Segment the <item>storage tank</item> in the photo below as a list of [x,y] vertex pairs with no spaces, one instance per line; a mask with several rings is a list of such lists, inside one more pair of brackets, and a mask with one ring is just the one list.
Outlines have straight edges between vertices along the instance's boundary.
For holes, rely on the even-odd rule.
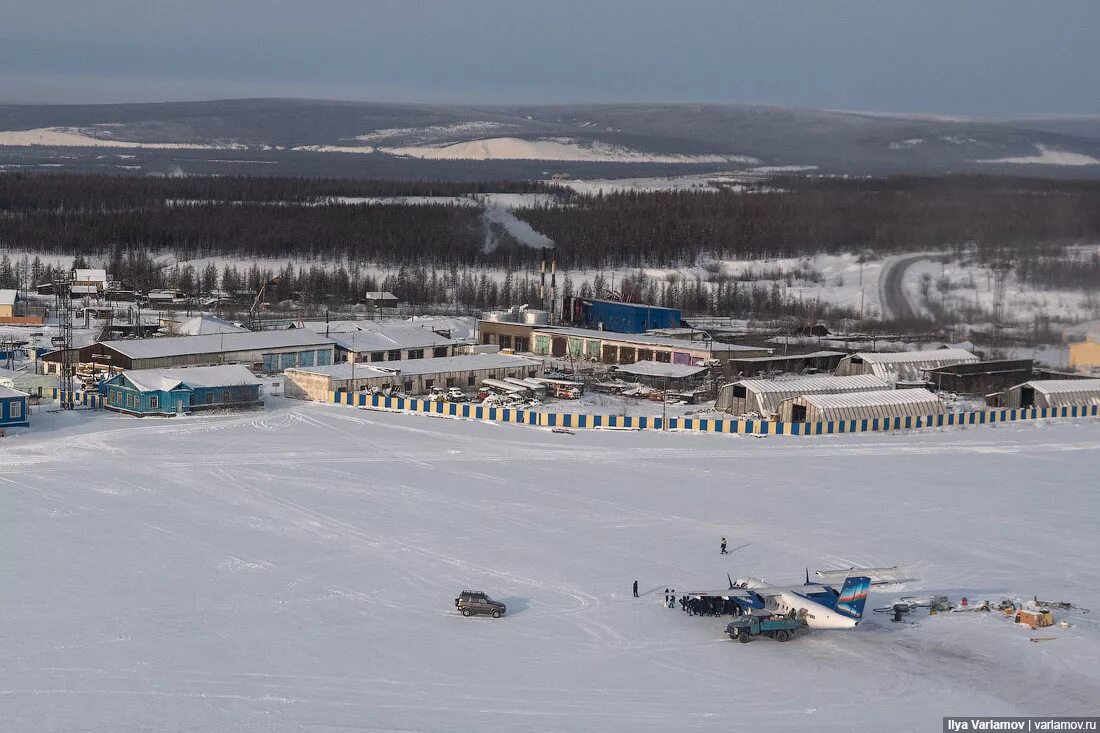
[[510,323],[518,321],[516,316],[511,310],[493,310],[483,312],[482,316],[483,320],[494,322],[501,322]]
[[522,322],[526,325],[544,325],[548,324],[548,312],[544,310],[537,310],[529,309],[524,312],[522,316]]

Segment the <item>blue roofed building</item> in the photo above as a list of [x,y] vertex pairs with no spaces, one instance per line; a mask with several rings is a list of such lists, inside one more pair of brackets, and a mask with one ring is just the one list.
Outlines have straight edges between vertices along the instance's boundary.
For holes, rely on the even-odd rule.
[[244,408],[261,405],[260,382],[248,368],[240,365],[163,369],[127,370],[102,383],[100,389],[106,409],[138,416],[168,416],[209,409]]
[[0,386],[0,428],[11,427],[29,427],[27,404],[28,394],[5,386]]

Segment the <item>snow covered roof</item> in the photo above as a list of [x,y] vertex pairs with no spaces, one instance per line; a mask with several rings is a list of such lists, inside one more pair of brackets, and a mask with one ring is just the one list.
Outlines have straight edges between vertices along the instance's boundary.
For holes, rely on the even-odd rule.
[[539,326],[533,330],[546,334],[571,336],[590,339],[626,343],[635,343],[667,347],[687,351],[699,351],[722,352],[771,350],[760,347],[739,345],[713,341],[695,341],[642,334],[632,334],[590,329],[550,326]]
[[396,296],[389,292],[385,291],[369,291],[365,293],[365,298],[371,300],[397,300]]
[[9,398],[28,397],[26,393],[4,386],[0,385],[0,398]]
[[102,269],[76,269],[74,272],[74,282],[101,282],[105,283],[108,280],[106,270]]
[[653,361],[654,360],[645,360],[631,364],[627,364],[616,367],[616,371],[636,375],[643,376],[677,378],[684,378],[696,375],[706,370],[706,367],[702,367]]
[[240,365],[224,365],[222,366],[196,367],[169,369],[126,370],[120,375],[128,380],[140,391],[170,391],[183,385],[191,387],[221,387],[257,384],[258,380],[250,370]]
[[96,285],[72,285],[70,288],[70,293],[76,295],[93,295],[98,294],[99,290]]
[[942,409],[942,403],[934,394],[923,388],[913,389],[887,390],[875,391],[802,395],[802,399],[820,409],[834,409],[883,406],[923,404],[936,405]]
[[0,289],[0,305],[14,305],[17,297],[17,290],[11,289]]
[[185,320],[177,324],[174,332],[179,335],[202,335],[228,333],[240,333],[248,330],[215,316],[209,315],[200,315]]
[[965,362],[978,361],[978,357],[970,352],[960,349],[936,349],[932,350],[893,352],[861,352],[855,355],[865,362],[873,364],[893,364],[923,362]]
[[366,322],[357,331],[336,333],[330,335],[331,340],[344,349],[357,353],[454,345],[455,341],[436,333],[428,327],[416,325],[385,325]]
[[133,359],[157,358],[188,355],[313,346],[332,346],[332,341],[308,330],[291,330],[287,331],[269,331],[152,338],[144,339],[104,341],[102,345]]
[[1036,380],[1030,381],[1024,384],[1044,394],[1054,394],[1088,392],[1100,392],[1100,379],[1068,379],[1066,380]]
[[384,362],[385,366],[359,363],[353,365],[346,362],[326,366],[304,367],[297,367],[287,371],[325,375],[337,380],[345,380],[354,378],[361,379],[399,374],[403,376],[495,369],[510,367],[534,367],[541,366],[541,361],[518,356],[493,353],[422,359],[404,360],[397,362]]
[[745,379],[735,383],[745,386],[748,391],[763,393],[786,393],[797,392],[801,394],[836,392],[844,390],[861,390],[888,389],[889,385],[886,381],[874,375],[865,374],[850,376],[811,376],[773,379]]
[[796,354],[777,354],[769,356],[751,357],[745,357],[737,359],[738,362],[746,362],[750,363],[757,362],[762,363],[766,362],[787,361],[801,360],[817,358],[824,358],[836,356],[846,356],[847,352],[823,350],[808,353]]

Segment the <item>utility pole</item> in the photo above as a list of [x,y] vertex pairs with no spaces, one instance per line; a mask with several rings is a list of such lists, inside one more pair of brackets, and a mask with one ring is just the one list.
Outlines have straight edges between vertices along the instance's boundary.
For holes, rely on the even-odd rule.
[[58,390],[62,410],[74,408],[72,393],[74,389],[75,357],[72,351],[72,335],[73,331],[71,290],[72,282],[72,273],[68,271],[60,271],[54,280],[55,312],[58,323],[59,335],[53,339],[53,343],[61,349],[61,355],[58,379]]

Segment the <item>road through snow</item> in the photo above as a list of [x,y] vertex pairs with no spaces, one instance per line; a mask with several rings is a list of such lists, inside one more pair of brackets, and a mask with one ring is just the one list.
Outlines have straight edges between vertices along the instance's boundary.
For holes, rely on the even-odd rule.
[[924,254],[891,257],[886,259],[879,277],[879,297],[884,317],[891,320],[900,321],[914,320],[919,314],[919,309],[915,308],[909,298],[904,285],[904,280],[907,269],[914,264],[928,257]]
[[[1100,631],[1094,618],[1072,614],[1073,628],[1051,630],[1057,641],[1029,644],[1029,632],[988,614],[948,614],[899,625],[873,614],[852,632],[816,632],[789,644],[728,642],[717,619],[692,618],[661,606],[662,591],[723,587],[727,573],[795,583],[809,569],[902,563],[921,581],[872,595],[873,606],[912,591],[996,599],[1040,595],[1100,608],[1100,554],[1096,467],[1100,458],[1100,423],[1027,424],[937,433],[750,440],[730,436],[596,432],[561,435],[531,428],[377,413],[273,399],[267,412],[157,420],[37,413],[32,431],[17,431],[0,445],[0,728],[7,730],[671,730],[740,727],[770,730],[937,729],[946,714],[1096,714],[1100,690]],[[460,618],[451,601],[463,587],[484,589],[510,607],[501,620]],[[723,534],[736,550],[726,558],[717,552]],[[630,597],[635,577],[644,597]]]

